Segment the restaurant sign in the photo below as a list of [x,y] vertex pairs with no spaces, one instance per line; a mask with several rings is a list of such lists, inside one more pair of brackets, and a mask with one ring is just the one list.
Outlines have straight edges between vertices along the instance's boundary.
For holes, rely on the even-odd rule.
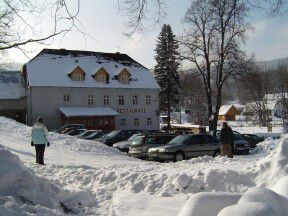
[[125,108],[123,109],[117,109],[117,111],[119,114],[123,114],[136,113],[146,113],[146,109],[144,108]]

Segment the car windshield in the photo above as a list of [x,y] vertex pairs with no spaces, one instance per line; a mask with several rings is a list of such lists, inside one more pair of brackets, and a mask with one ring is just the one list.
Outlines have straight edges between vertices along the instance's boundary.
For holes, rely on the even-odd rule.
[[86,131],[85,129],[79,129],[75,130],[68,134],[71,135],[78,135]]
[[180,135],[176,137],[169,142],[168,145],[169,145],[184,144],[186,141],[190,139],[191,135]]
[[143,140],[145,136],[139,136],[135,137],[136,138],[132,141],[132,145],[141,145],[142,144],[142,140]]
[[[86,133],[82,133],[84,134],[82,135],[89,136],[95,133],[95,131],[88,131]],[[97,131],[97,133],[98,133],[98,132]]]
[[103,136],[103,137],[110,138],[117,136],[121,131],[120,130],[117,130],[113,131]]
[[128,140],[129,141],[133,141],[135,138],[136,137],[140,135],[141,134],[135,134],[131,136]]
[[83,131],[79,134],[77,135],[81,136],[86,135],[90,132],[88,131]]

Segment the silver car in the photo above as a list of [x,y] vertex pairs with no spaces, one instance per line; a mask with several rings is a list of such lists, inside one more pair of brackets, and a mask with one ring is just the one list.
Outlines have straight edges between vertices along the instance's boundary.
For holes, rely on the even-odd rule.
[[197,134],[193,135],[180,135],[173,139],[166,145],[161,147],[155,148],[150,148],[148,151],[148,155],[149,159],[153,160],[162,161],[174,161],[174,162],[201,156],[207,155],[216,156],[220,154],[220,144],[217,138],[210,135],[204,134]]
[[113,144],[113,147],[118,149],[119,150],[123,152],[127,152],[127,154],[129,150],[129,146],[136,137],[142,135],[140,134],[136,134],[132,135],[127,141],[116,142],[118,143]]
[[166,144],[178,135],[174,134],[151,134],[149,135],[143,135],[136,137],[130,145],[129,148],[129,152],[128,154],[133,157],[140,158],[147,158],[147,153],[150,148],[162,146]]

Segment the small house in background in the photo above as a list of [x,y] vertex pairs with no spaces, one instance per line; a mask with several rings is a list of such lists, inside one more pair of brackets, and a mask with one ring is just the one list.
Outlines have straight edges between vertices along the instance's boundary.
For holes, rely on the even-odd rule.
[[218,120],[227,121],[234,121],[236,120],[236,116],[239,115],[240,115],[240,111],[233,105],[223,105],[222,107],[221,105],[218,116]]
[[4,116],[15,120],[22,123],[25,123],[26,117],[26,97],[25,90],[24,86],[22,82],[22,77],[20,71],[0,71],[0,116]]

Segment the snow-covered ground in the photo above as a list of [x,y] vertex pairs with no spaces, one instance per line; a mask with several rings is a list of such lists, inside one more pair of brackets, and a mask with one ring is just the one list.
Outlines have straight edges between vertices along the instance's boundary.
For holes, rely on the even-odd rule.
[[222,156],[214,158],[206,156],[176,163],[160,163],[143,161],[129,157],[117,150],[93,141],[86,141],[64,135],[49,133],[50,147],[46,149],[45,156],[46,166],[36,165],[34,148],[30,146],[30,128],[7,118],[0,117],[0,215],[63,215],[67,214],[86,215],[164,215],[199,216],[218,215],[222,216],[231,215],[288,215],[288,136],[283,136],[280,141],[269,139],[263,142],[248,156],[235,156],[232,160]]

